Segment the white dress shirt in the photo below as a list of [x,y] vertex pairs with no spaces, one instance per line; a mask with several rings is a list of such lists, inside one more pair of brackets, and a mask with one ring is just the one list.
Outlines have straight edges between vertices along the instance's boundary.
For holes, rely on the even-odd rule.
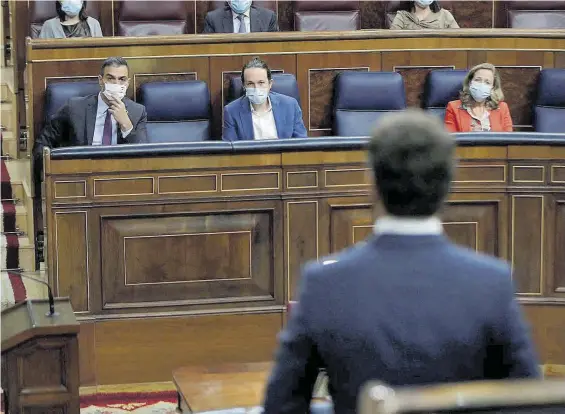
[[[99,93],[98,98],[96,118],[94,132],[93,136],[92,145],[102,145],[103,134],[107,110],[109,109],[108,105],[104,101],[101,96],[101,93]],[[117,122],[113,116],[111,116],[112,128],[112,140],[111,144],[116,146],[117,142],[117,129],[118,127]],[[121,133],[123,138],[127,137],[131,132],[134,128],[130,128],[130,129]]]
[[252,122],[253,124],[254,138],[256,140],[278,139],[278,134],[270,99],[268,96],[267,100],[268,110],[265,112],[257,112],[251,104]]
[[[240,21],[238,17],[239,15],[232,10],[232,17],[233,21],[234,33],[239,33],[240,25]],[[248,9],[247,11],[243,13],[244,18],[243,18],[245,25],[246,29],[246,33],[250,33],[251,32],[250,23],[250,10]]]
[[377,219],[374,225],[374,233],[378,235],[383,234],[412,235],[441,235],[443,232],[443,228],[441,220],[435,216],[424,218],[404,217],[392,216],[388,215]]

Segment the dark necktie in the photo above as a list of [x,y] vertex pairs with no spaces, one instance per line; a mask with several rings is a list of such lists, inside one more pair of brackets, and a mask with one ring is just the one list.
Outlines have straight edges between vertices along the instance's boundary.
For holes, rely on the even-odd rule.
[[102,139],[102,145],[112,145],[112,130],[111,113],[107,110],[103,132]]
[[246,27],[245,25],[244,16],[243,14],[239,14],[237,17],[240,22],[239,31],[238,33],[247,33]]

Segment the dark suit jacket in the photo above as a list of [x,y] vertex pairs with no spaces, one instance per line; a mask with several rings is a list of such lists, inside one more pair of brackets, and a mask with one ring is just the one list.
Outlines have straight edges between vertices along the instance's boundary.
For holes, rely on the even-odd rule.
[[354,413],[359,389],[369,380],[376,379],[393,386],[487,379],[539,376],[535,353],[514,294],[509,267],[503,262],[454,245],[443,236],[435,235],[408,236],[388,234],[370,237],[366,243],[355,246],[331,258],[337,262],[316,263],[306,266],[301,279],[301,289],[297,305],[293,306],[288,325],[280,335],[276,364],[268,385],[265,404],[265,413],[302,413],[306,412],[319,367],[326,368],[336,413]]
[[[92,144],[95,126],[98,98],[98,94],[72,98],[62,107],[57,112],[46,124],[34,145],[34,158],[37,166],[42,166],[43,147],[53,148],[71,146],[84,146]],[[124,102],[134,129],[124,139],[118,126],[117,139],[118,144],[137,143],[143,143],[148,142],[146,129],[147,115],[144,106],[134,102],[128,98],[124,98]],[[41,174],[41,168],[37,168],[38,173]]]
[[[275,121],[277,132],[279,139],[288,138],[307,138],[307,133],[303,121],[302,112],[298,103],[295,98],[274,92],[270,92],[269,96]],[[254,131],[250,103],[247,97],[243,96],[225,106],[224,111],[224,124],[222,138],[225,141],[254,140]]]
[[[230,7],[226,6],[225,8],[221,8],[208,12],[205,19],[204,33],[233,33],[234,29],[232,12]],[[250,9],[250,26],[251,32],[275,32],[279,30],[277,20],[276,14],[272,11],[268,9],[252,5]]]

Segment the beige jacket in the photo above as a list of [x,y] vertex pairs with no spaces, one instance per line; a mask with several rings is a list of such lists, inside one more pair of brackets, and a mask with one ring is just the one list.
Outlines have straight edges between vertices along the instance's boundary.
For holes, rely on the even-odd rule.
[[406,11],[398,11],[390,27],[393,30],[409,30],[432,29],[444,29],[459,28],[459,26],[450,12],[446,9],[442,9],[436,13],[431,13],[423,20],[419,20],[413,13]]

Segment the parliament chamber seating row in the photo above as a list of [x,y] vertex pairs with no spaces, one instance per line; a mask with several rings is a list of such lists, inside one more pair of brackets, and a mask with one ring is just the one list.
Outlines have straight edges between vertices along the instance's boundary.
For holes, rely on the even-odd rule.
[[[213,121],[209,88],[205,81],[182,81],[148,82],[140,85],[137,101],[146,107],[148,119],[148,135],[151,142],[202,141],[214,138],[211,133]],[[407,109],[403,78],[398,72],[341,72],[334,83],[334,105],[333,136],[368,136],[374,123],[385,113]],[[545,69],[540,72],[535,103],[533,110],[534,125],[537,132],[554,133],[565,132],[565,69]],[[423,97],[423,108],[443,119],[447,102],[457,99],[467,70],[434,70],[429,72],[425,82]],[[70,97],[94,94],[100,90],[97,81],[52,83],[47,86],[45,98],[45,118],[46,122]],[[294,75],[274,73],[273,78],[273,91],[293,97],[300,103],[299,89]],[[245,94],[240,77],[231,77],[227,103]]]

